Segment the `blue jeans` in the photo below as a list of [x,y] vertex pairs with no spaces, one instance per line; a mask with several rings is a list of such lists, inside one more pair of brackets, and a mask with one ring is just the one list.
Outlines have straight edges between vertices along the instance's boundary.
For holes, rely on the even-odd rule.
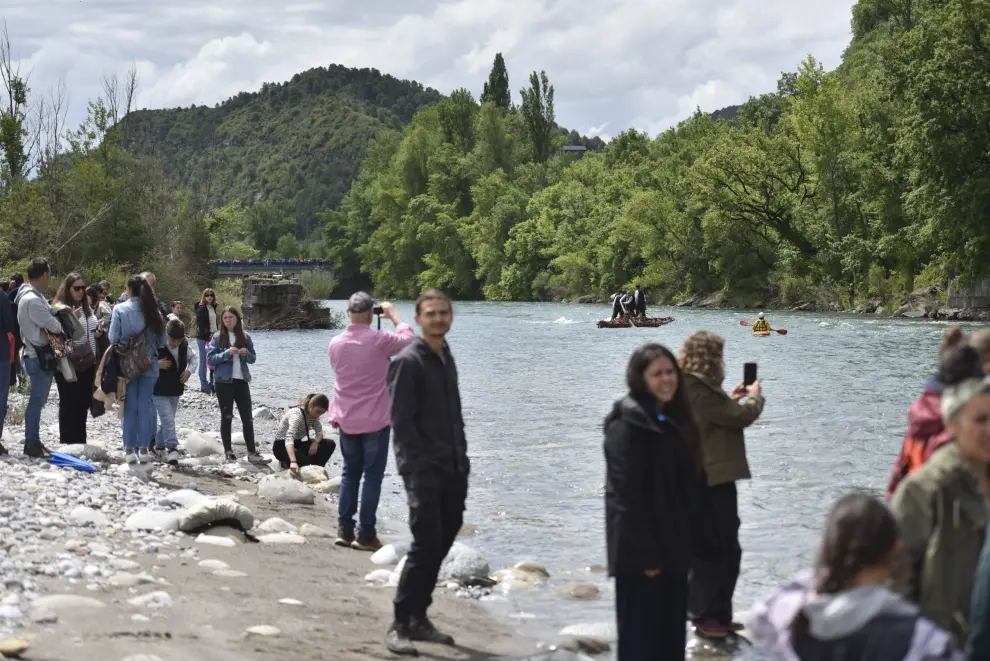
[[146,373],[136,379],[129,382],[126,387],[126,396],[124,404],[123,433],[124,450],[147,449],[155,433],[155,410],[152,398],[157,376]]
[[11,376],[12,364],[0,357],[0,436],[2,436],[7,410],[7,406],[10,389],[9,385]]
[[153,401],[159,422],[156,435],[156,447],[164,447],[170,450],[178,449],[175,418],[179,407],[180,397],[176,396],[153,396]]
[[208,391],[210,387],[207,362],[207,350],[208,340],[197,339],[197,343],[199,355],[198,370],[198,374],[202,391]]
[[40,431],[40,421],[43,408],[47,402],[54,377],[54,372],[48,372],[41,370],[40,363],[37,357],[25,357],[23,363],[24,369],[30,380],[30,392],[25,417],[25,446],[41,444]]
[[339,526],[349,533],[354,530],[354,516],[358,510],[358,498],[362,475],[364,479],[364,485],[360,495],[360,517],[359,536],[362,541],[370,541],[376,537],[376,513],[380,498],[382,482],[387,462],[390,436],[390,426],[376,432],[352,435],[340,430],[340,444],[343,461],[343,468],[339,499]]

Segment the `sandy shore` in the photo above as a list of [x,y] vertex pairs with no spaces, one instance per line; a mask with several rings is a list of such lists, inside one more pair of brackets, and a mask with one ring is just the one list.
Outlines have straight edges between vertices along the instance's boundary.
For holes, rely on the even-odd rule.
[[[240,544],[230,549],[197,544],[188,536],[174,548],[161,548],[157,554],[138,554],[132,559],[141,565],[134,573],[145,572],[169,584],[115,589],[93,594],[82,585],[68,586],[56,579],[42,582],[46,593],[75,594],[104,601],[106,608],[59,611],[57,624],[34,626],[17,634],[31,643],[29,658],[40,661],[107,661],[137,654],[152,654],[164,661],[230,661],[287,658],[303,661],[333,659],[393,659],[382,646],[382,637],[390,621],[393,588],[367,586],[363,578],[372,568],[368,554],[334,547],[331,539],[311,539],[299,545]],[[457,635],[458,648],[421,645],[423,655],[434,659],[490,659],[502,655],[521,656],[534,650],[533,643],[521,640],[512,630],[494,621],[477,602],[439,595],[431,612],[437,625]],[[307,523],[329,528],[326,507],[297,505],[272,505],[241,494],[238,500],[253,511],[260,522],[275,515],[298,526]],[[164,591],[172,597],[172,607],[152,610],[131,606],[126,600],[153,591]],[[219,494],[235,492],[238,487],[219,478],[195,477],[201,491]],[[214,558],[247,576],[227,578],[215,575],[198,563]],[[248,628],[261,625],[274,626],[281,632],[273,637],[245,634]],[[303,605],[284,605],[281,599],[297,599]],[[198,551],[195,558],[182,558],[182,552]],[[168,486],[181,489],[181,479]]]

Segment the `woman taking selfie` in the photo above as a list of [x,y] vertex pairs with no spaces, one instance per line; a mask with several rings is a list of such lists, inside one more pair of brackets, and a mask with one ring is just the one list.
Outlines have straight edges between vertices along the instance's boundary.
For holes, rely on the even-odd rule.
[[266,462],[256,451],[254,433],[251,396],[249,384],[251,379],[249,365],[255,363],[256,355],[251,337],[244,331],[240,312],[235,307],[226,307],[221,314],[222,329],[211,339],[207,360],[215,369],[215,389],[221,413],[221,438],[227,460],[232,461],[237,460],[231,445],[231,431],[235,403],[241,420],[249,462],[260,464]]
[[87,440],[87,424],[92,402],[98,349],[96,339],[99,323],[93,312],[86,294],[85,280],[80,273],[70,273],[58,289],[52,304],[62,303],[70,308],[83,329],[82,337],[72,345],[73,351],[70,358],[76,377],[75,381],[68,382],[60,370],[56,370],[55,379],[59,396],[59,431],[61,444],[85,444]]
[[733,621],[733,594],[740,571],[742,552],[739,540],[740,523],[736,482],[751,477],[746,455],[744,429],[756,421],[763,409],[764,401],[758,381],[747,386],[740,382],[729,395],[721,388],[725,379],[724,338],[707,331],[699,331],[689,335],[680,352],[679,363],[684,375],[684,387],[693,413],[700,428],[706,482],[701,489],[702,506],[705,512],[696,541],[689,586],[688,610],[697,633],[705,637],[720,638],[743,629],[742,624]]
[[208,393],[213,393],[213,385],[208,376],[207,347],[211,339],[218,330],[218,318],[216,296],[213,289],[207,288],[203,293],[200,302],[195,305],[196,337],[199,354],[199,363],[198,372],[201,392]]
[[683,388],[683,380],[674,355],[662,345],[648,344],[634,351],[625,373],[629,394],[615,403],[604,424],[607,477],[605,493],[608,569],[615,582],[618,641],[618,661],[647,661],[685,659],[687,586],[691,555],[692,526],[701,468],[699,438]]
[[[123,438],[127,462],[147,463],[150,459],[149,444],[154,437],[156,416],[152,398],[155,384],[159,376],[158,349],[166,344],[164,333],[164,321],[160,313],[155,295],[150,285],[139,275],[133,275],[127,282],[127,300],[115,306],[112,312],[109,333],[110,344],[118,345],[120,351],[134,341],[135,350],[146,354],[141,356],[131,356],[129,360],[122,357],[117,362],[141,363],[146,365],[137,377],[127,382],[123,424]],[[139,342],[139,334],[144,334],[144,340]]]
[[273,454],[280,463],[282,468],[297,474],[299,468],[309,465],[326,466],[336,447],[335,441],[324,438],[320,417],[326,414],[329,407],[329,398],[324,394],[311,394],[294,406],[289,408],[281,419],[277,428],[273,445]]

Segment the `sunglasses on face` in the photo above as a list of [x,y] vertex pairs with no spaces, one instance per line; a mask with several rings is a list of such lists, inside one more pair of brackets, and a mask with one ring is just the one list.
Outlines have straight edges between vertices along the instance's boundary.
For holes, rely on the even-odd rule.
[[85,285],[75,285],[71,286],[71,291],[85,291]]

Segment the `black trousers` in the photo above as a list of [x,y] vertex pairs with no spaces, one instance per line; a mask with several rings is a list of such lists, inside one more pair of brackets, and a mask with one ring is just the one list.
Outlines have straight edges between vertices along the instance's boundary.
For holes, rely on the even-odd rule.
[[55,378],[59,399],[59,409],[58,414],[60,443],[65,444],[85,444],[87,440],[87,425],[93,394],[96,367],[94,366],[86,370],[77,372],[77,380],[73,382],[67,382],[58,369],[55,373]]
[[700,490],[706,515],[703,519],[706,523],[695,546],[689,589],[688,607],[691,619],[695,622],[715,620],[723,624],[731,624],[733,616],[732,597],[739,576],[742,552],[739,540],[739,526],[737,488],[734,482],[710,487],[705,487]]
[[[336,448],[336,443],[330,439],[323,439],[320,443],[315,455],[308,454],[313,441],[305,440],[297,440],[293,442],[296,460],[298,467],[311,465],[326,466]],[[274,455],[279,461],[283,469],[287,469],[291,463],[286,448],[286,440],[275,440],[272,449]]]
[[617,661],[673,661],[685,659],[686,633],[687,577],[682,574],[669,574],[662,571],[656,578],[648,578],[644,575],[632,576],[616,576],[615,583],[618,644]]
[[467,483],[465,478],[452,478],[446,484],[428,487],[406,484],[410,514],[409,523],[413,538],[399,582],[394,600],[395,621],[407,624],[411,618],[424,619],[432,600],[432,595],[442,563],[454,542],[462,526],[467,492]]
[[216,393],[221,413],[221,441],[226,452],[231,451],[231,432],[234,406],[236,405],[242,425],[242,429],[248,453],[256,453],[250,389],[248,382],[240,379],[234,379],[230,382],[215,382]]

